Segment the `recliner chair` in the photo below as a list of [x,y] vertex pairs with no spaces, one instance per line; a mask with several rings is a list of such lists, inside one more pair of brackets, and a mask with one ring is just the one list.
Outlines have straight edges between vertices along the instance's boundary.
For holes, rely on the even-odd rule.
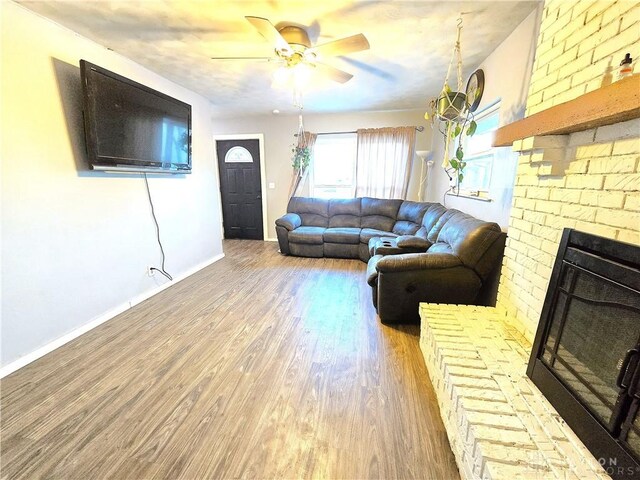
[[419,321],[418,304],[424,302],[454,304],[495,305],[497,286],[506,237],[497,224],[482,221],[451,208],[435,223],[428,235],[428,242],[433,242],[424,253],[403,253],[382,255],[376,250],[368,263],[367,282],[372,288],[372,300],[383,323],[413,323]]

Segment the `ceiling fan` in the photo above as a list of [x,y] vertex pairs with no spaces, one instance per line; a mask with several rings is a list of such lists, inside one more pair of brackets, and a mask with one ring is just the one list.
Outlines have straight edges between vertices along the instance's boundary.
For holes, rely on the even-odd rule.
[[251,16],[245,17],[262,36],[274,46],[274,56],[270,57],[211,57],[215,59],[236,59],[277,61],[287,68],[293,68],[299,65],[305,65],[315,68],[318,72],[339,83],[344,83],[350,80],[353,76],[352,74],[318,61],[318,58],[333,56],[340,56],[368,49],[370,48],[369,42],[362,33],[340,39],[312,47],[307,31],[302,27],[295,25],[286,25],[278,29],[266,18]]

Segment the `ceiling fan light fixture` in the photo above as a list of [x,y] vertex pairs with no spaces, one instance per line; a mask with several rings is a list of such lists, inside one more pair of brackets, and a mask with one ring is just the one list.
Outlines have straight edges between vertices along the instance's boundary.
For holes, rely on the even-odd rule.
[[286,87],[290,83],[291,73],[291,68],[285,66],[281,66],[274,70],[272,75],[273,85],[277,87]]
[[292,71],[292,76],[294,87],[299,90],[303,90],[308,84],[311,79],[312,73],[312,67],[305,63],[299,63],[291,69]]
[[314,63],[317,60],[317,56],[315,52],[311,50],[306,50],[303,52],[304,60],[305,61],[310,63]]
[[289,58],[294,52],[292,49],[278,48],[275,49],[276,56],[280,58],[285,59]]
[[288,65],[284,65],[276,69],[272,74],[273,86],[278,87],[292,88],[298,90],[304,90],[308,85],[311,79],[313,66],[305,63],[299,63],[292,66]]

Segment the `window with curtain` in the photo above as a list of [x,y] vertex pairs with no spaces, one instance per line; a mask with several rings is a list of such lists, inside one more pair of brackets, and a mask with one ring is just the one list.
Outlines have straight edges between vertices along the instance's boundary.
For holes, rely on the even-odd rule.
[[405,199],[407,195],[408,184],[412,161],[415,153],[415,142],[416,130],[414,126],[393,128],[363,129],[357,131],[356,186],[355,193],[357,197],[366,196],[380,198],[392,198]]
[[351,134],[331,134],[318,136],[314,148],[314,158],[311,171],[311,196],[322,198],[353,198],[355,191],[356,133]]
[[470,195],[481,197],[488,197],[495,154],[495,149],[491,146],[496,131],[499,125],[499,102],[477,115],[475,119],[477,124],[477,128],[475,134],[471,137],[466,137],[464,148],[466,165],[464,172],[464,179],[460,186],[460,193]]

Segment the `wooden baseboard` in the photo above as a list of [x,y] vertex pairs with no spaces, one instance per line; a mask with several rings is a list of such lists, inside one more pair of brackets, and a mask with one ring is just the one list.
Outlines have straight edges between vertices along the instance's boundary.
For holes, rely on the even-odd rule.
[[50,342],[34,351],[27,354],[0,368],[0,379],[10,374],[56,349],[127,310],[168,288],[177,282],[182,280],[223,258],[225,255],[221,253],[204,262],[203,262],[188,270],[183,274],[175,278],[172,282],[168,282],[141,294],[126,302],[108,311],[87,323],[72,331]]

